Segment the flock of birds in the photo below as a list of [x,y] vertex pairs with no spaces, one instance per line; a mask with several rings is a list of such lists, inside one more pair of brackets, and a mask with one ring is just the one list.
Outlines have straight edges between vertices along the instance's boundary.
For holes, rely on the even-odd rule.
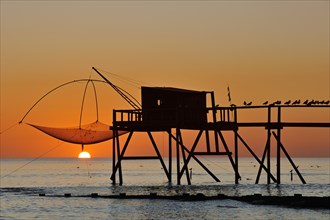
[[[300,105],[302,103],[302,104],[307,106],[316,105],[329,105],[330,101],[330,100],[324,101],[326,100],[321,101],[313,100],[306,100],[303,102],[299,99],[300,100],[296,100],[292,102],[289,100],[283,103],[284,105]],[[267,101],[263,103],[263,105],[267,105],[271,106],[280,105],[282,104],[282,102],[278,100],[279,101],[277,101],[270,103]],[[248,106],[252,105],[252,100],[251,102],[247,102],[245,101],[243,102],[244,106]],[[231,106],[235,106],[233,103]]]

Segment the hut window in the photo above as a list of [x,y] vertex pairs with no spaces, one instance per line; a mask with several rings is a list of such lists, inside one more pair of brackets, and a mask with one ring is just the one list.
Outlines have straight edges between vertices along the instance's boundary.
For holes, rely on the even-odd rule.
[[157,99],[157,106],[160,106],[162,102],[160,99]]

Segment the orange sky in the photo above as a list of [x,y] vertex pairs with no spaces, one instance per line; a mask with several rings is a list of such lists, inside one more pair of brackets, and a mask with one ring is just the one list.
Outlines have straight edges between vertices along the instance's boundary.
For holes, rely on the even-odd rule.
[[[139,80],[141,85],[168,86],[199,90],[215,91],[217,104],[228,106],[226,86],[230,85],[232,102],[239,106],[245,99],[259,105],[265,101],[305,99],[328,100],[330,91],[329,60],[329,1],[177,1],[137,1],[68,1],[5,1],[1,0],[1,131],[20,120],[33,103],[52,88],[69,81],[89,77],[100,79],[90,68],[94,66],[132,79]],[[79,122],[80,107],[84,84],[76,84],[64,88],[49,96],[30,113],[25,121],[48,126],[76,126]],[[55,146],[60,142],[25,125],[20,125],[1,135],[1,157],[37,157]],[[296,129],[283,130],[283,141],[289,152],[296,156],[329,156],[330,133],[328,128],[318,129],[314,128]],[[100,120],[108,124],[112,123],[112,109],[126,109],[130,107],[113,90],[106,85],[97,84],[100,106]],[[329,109],[324,110],[288,112],[283,115],[286,121],[300,120],[329,122],[330,118]],[[243,130],[239,131],[260,155],[265,143],[265,130]],[[65,143],[49,153],[44,157],[76,157],[81,150],[80,146]],[[95,157],[111,157],[111,140],[106,143],[85,147]],[[139,151],[149,151],[148,140],[146,136],[133,139],[130,153],[135,154]],[[89,90],[84,118],[85,123],[95,120],[94,104],[91,90]],[[106,75],[116,84],[140,98],[140,90],[135,86],[124,84],[111,76]],[[246,121],[259,119],[260,113],[252,113],[241,114],[240,119]],[[162,144],[165,137],[161,132],[156,139]],[[193,139],[193,134],[187,134],[187,140]],[[249,155],[242,151],[243,156]]]

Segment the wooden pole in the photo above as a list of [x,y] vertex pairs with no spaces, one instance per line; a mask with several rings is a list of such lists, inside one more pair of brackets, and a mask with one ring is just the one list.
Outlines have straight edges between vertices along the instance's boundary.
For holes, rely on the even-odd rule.
[[[280,126],[279,126],[277,130],[277,134],[278,138],[277,143],[277,183],[280,184],[281,182],[281,148],[280,144],[281,136],[281,130]],[[278,124],[280,125],[281,121],[281,107],[278,107]]]
[[[215,108],[215,101],[214,92],[211,92],[212,110],[213,109],[212,111],[213,115],[213,123],[216,123],[216,114],[217,112]],[[214,132],[215,144],[216,152],[219,152],[219,145],[217,136],[217,132],[215,129]]]
[[224,147],[229,159],[232,166],[234,170],[235,174],[236,177],[236,174],[238,179],[240,178],[239,174],[238,174],[236,169],[236,165],[234,161],[235,160],[233,160],[228,147],[224,137],[223,136],[220,130],[219,129],[218,133]]
[[[192,158],[213,178],[216,182],[221,182],[206,166],[194,155],[192,155]],[[189,155],[190,151],[178,140],[175,136],[171,135],[173,139],[177,141]]]
[[172,183],[172,142],[171,133],[171,129],[167,132],[169,132],[169,140],[168,138],[169,144],[168,142],[169,146],[169,150],[168,161],[169,165],[168,163],[169,171],[169,183]]
[[[240,179],[238,168],[238,138],[237,134],[238,130],[238,126],[236,130],[235,128],[234,134],[234,138],[235,152],[235,184],[238,184],[239,182],[239,177]],[[237,124],[237,111],[235,107],[234,112],[234,123]]]
[[180,139],[181,147],[182,157],[184,164],[187,164],[187,166],[185,166],[185,169],[187,181],[188,185],[191,185],[190,177],[189,175],[188,166],[185,153],[183,146],[183,140],[181,135],[180,134]]
[[238,135],[237,133],[238,137],[243,144],[253,156],[258,162],[267,173],[274,182],[276,182],[276,181],[275,177],[271,174],[267,167],[264,165],[253,151],[243,139],[239,134]]
[[[113,138],[112,143],[112,177],[109,178],[112,180],[112,184],[116,184],[115,166],[116,164],[116,138]],[[117,132],[116,127],[116,112],[117,111],[113,110],[113,135],[116,135]]]
[[286,156],[294,169],[298,175],[303,184],[306,184],[306,182],[302,176],[298,169],[295,165],[293,161],[283,145],[280,141],[279,139],[275,133],[276,132],[272,132],[274,137],[276,138],[283,152]]
[[129,143],[132,136],[133,135],[133,131],[130,131],[129,135],[128,136],[125,144],[122,151],[119,156],[118,159],[118,160],[114,168],[114,171],[111,177],[112,180],[115,176],[115,174],[121,163],[121,161],[123,158]]
[[[121,158],[119,161],[120,155],[120,148],[119,137],[117,134],[115,138],[117,139],[116,144],[117,142],[117,153],[118,161],[119,167],[118,165],[119,173],[119,182],[121,186],[123,183],[122,171],[121,166]],[[118,134],[118,131],[117,132]]]
[[184,163],[183,168],[182,167],[180,174],[179,172],[180,178],[183,174],[185,169],[186,169],[191,158],[194,154],[194,152],[196,148],[201,136],[203,132],[203,130],[200,130],[191,149],[191,150],[186,160],[186,163]]
[[158,158],[159,159],[161,164],[168,179],[169,179],[169,173],[163,160],[158,148],[154,139],[150,131],[147,132],[153,146]]
[[176,130],[176,151],[177,167],[177,185],[180,185],[181,181],[179,180],[181,179],[180,172],[180,158],[179,143],[180,137],[179,139],[180,134],[180,130],[178,127]]
[[[264,161],[267,153],[268,147],[267,148],[269,139],[267,139],[266,145],[264,150],[262,158],[261,163],[264,164]],[[260,177],[262,169],[262,167],[260,164],[259,168],[255,183],[256,184],[260,183],[259,182]]]
[[209,131],[210,130],[205,130],[206,144],[206,146],[207,152],[211,152],[210,147]]
[[270,127],[271,121],[271,108],[269,105],[268,110],[268,121],[267,138],[268,142],[267,143],[267,170],[268,168],[267,177],[267,184],[270,184],[271,180],[270,182],[271,165],[270,151],[271,141],[270,143],[271,129],[271,125]]

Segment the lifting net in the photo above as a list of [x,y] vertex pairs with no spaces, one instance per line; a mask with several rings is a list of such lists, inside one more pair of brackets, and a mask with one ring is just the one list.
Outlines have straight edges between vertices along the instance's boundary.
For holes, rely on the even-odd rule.
[[[114,132],[111,130],[109,125],[99,122],[98,117],[98,105],[96,89],[94,82],[106,83],[110,85],[123,97],[127,100],[131,100],[129,97],[133,98],[136,102],[136,99],[130,95],[124,90],[114,85],[110,82],[94,68],[92,69],[96,70],[106,81],[99,80],[93,79],[86,79],[74,80],[60,85],[51,90],[41,97],[27,112],[23,117],[19,124],[22,123],[25,118],[38,103],[51,93],[58,89],[70,84],[75,83],[82,82],[86,82],[82,102],[80,116],[80,121],[79,126],[74,127],[62,128],[49,127],[31,124],[27,123],[29,125],[53,137],[66,142],[77,144],[86,145],[99,143],[111,139],[115,137]],[[96,121],[85,125],[81,125],[85,98],[86,92],[89,84],[91,84],[93,87],[95,99],[96,115]],[[128,133],[127,131],[117,131],[118,136]]]
[[[97,122],[79,126],[81,127],[62,128],[58,128],[41,126],[32,124],[28,124],[31,126],[53,137],[66,142],[77,144],[84,144],[82,145],[94,144],[102,142],[113,138],[114,134],[109,125],[96,121]],[[128,131],[118,131],[118,136],[125,134]]]

